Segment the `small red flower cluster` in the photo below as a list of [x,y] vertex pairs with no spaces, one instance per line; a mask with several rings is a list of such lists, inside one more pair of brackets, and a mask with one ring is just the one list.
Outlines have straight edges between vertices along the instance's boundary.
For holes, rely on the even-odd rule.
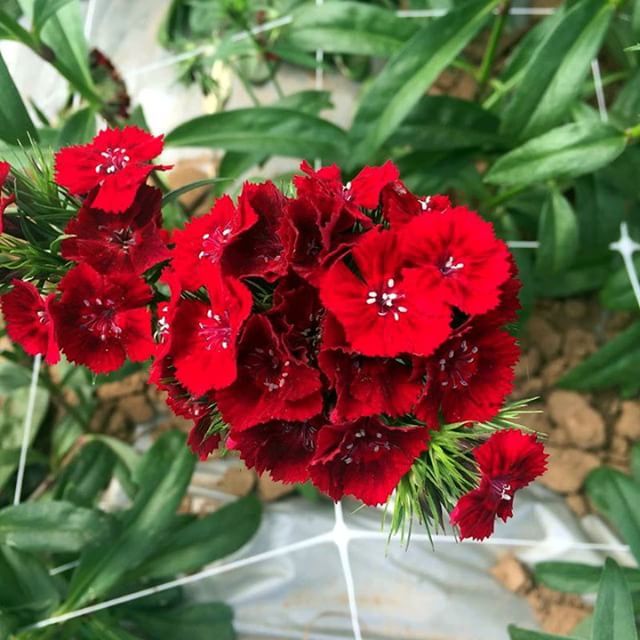
[[[18,281],[2,302],[10,336],[32,354],[41,353],[55,363],[59,346],[69,360],[101,373],[116,369],[127,359],[141,361],[154,356],[150,380],[167,393],[170,408],[195,423],[188,444],[204,459],[224,440],[252,467],[286,483],[309,481],[336,500],[348,493],[371,505],[384,502],[428,445],[430,435],[441,423],[488,421],[498,413],[512,387],[513,367],[519,356],[517,344],[503,326],[516,318],[519,284],[509,250],[483,218],[440,195],[419,199],[404,186],[393,163],[366,168],[345,185],[336,166],[315,170],[303,162],[301,175],[294,177],[295,197],[287,196],[272,183],[245,184],[236,204],[227,196],[218,199],[210,212],[174,232],[167,246],[161,231],[160,192],[144,184],[151,170],[167,168],[149,163],[162,150],[162,140],[132,127],[101,132],[92,144],[62,150],[56,157],[57,182],[85,200],[76,217],[68,223],[61,255],[76,264],[46,298],[31,284]],[[544,453],[533,437],[510,431],[497,433],[474,452],[482,477],[480,488],[461,499],[452,516],[464,536],[484,537],[492,531],[494,517],[511,515],[513,492],[529,482],[544,469]],[[155,310],[155,342],[152,338],[150,268],[164,262],[158,290],[169,292]]]

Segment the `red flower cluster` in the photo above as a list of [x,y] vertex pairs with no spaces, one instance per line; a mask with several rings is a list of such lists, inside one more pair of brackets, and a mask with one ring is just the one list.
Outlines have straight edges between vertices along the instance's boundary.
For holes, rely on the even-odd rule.
[[[162,151],[162,141],[132,126],[120,130],[104,130],[88,145],[63,149],[56,156],[57,181],[73,194],[84,196],[82,207],[65,229],[66,238],[62,241],[62,257],[77,263],[45,297],[30,283],[15,280],[13,289],[2,297],[2,306],[9,336],[31,355],[42,353],[49,364],[57,362],[61,350],[71,362],[87,366],[97,374],[117,370],[126,360],[143,361],[152,356],[156,347],[152,337],[150,303],[154,293],[141,275],[151,267],[170,258],[161,234],[161,193],[143,184],[151,171],[157,168],[147,162]],[[0,164],[0,184],[5,178],[9,169]]]
[[[294,177],[295,197],[286,196],[272,182],[245,185],[236,203],[225,195],[208,212],[174,233],[167,247],[161,227],[161,193],[143,183],[151,171],[167,167],[151,165],[163,142],[133,127],[101,132],[89,146],[65,148],[56,157],[57,183],[84,199],[81,208],[66,227],[61,256],[76,263],[45,298],[29,283],[19,282],[2,299],[9,335],[31,354],[44,353],[48,362],[55,362],[61,349],[68,359],[100,373],[115,370],[127,359],[140,362],[154,355],[150,381],[167,392],[170,409],[194,422],[188,444],[204,459],[223,441],[251,466],[287,483],[310,481],[336,501],[348,493],[371,505],[383,503],[429,445],[430,436],[442,420],[470,424],[495,417],[510,390],[519,348],[503,326],[515,319],[519,285],[508,249],[479,214],[452,205],[446,196],[416,197],[403,184],[393,163],[366,168],[345,185],[335,165],[316,171],[303,162],[301,175]],[[504,431],[474,451],[482,477],[480,487],[461,499],[452,516],[464,536],[482,537],[492,532],[494,516],[509,517],[513,494],[544,469],[544,454],[532,437]]]

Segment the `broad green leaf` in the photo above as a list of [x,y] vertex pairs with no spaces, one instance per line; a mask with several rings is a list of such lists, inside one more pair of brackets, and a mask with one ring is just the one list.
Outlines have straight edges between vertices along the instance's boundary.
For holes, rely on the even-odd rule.
[[150,578],[161,578],[197,570],[203,566],[233,553],[249,541],[257,531],[261,517],[261,504],[255,497],[249,496],[228,505],[213,513],[179,528],[163,540],[151,557],[134,573]]
[[613,127],[605,124],[589,125],[574,123],[557,128],[529,141],[498,159],[484,177],[488,183],[509,186],[524,186],[552,178],[569,178],[592,172],[610,163],[624,151],[626,144],[625,135]]
[[141,609],[126,615],[147,637],[158,638],[165,640],[183,640],[187,638],[191,640],[235,640],[236,636],[232,625],[233,613],[230,607],[225,604],[212,602],[188,605],[167,609],[145,612]]
[[352,164],[365,163],[396,129],[442,72],[478,32],[498,2],[494,0],[472,0],[424,26],[400,49],[390,59],[382,71],[369,85],[361,97],[350,135],[355,147],[351,155]]
[[53,498],[57,500],[64,500],[79,506],[88,507],[93,506],[109,483],[113,473],[116,458],[112,451],[100,442],[94,441],[86,444],[67,466],[63,468],[58,477],[53,492]]
[[[617,94],[610,110],[611,116],[618,119],[619,123],[623,126],[632,126],[638,123],[640,119],[640,69],[637,69],[631,77],[620,90]],[[640,0],[636,3],[640,6]]]
[[32,37],[19,23],[17,18],[13,16],[3,7],[0,11],[0,40],[4,39],[15,40],[22,42],[28,46],[35,45],[35,42]]
[[173,190],[163,196],[162,201],[162,205],[164,206],[177,200],[184,194],[204,186],[209,186],[221,182],[228,182],[227,180],[219,178],[205,178],[183,186]]
[[44,566],[34,557],[22,551],[8,547],[0,546],[0,612],[18,617],[24,622],[46,615],[59,603],[60,597],[53,580]]
[[132,571],[149,557],[175,514],[189,483],[195,464],[195,459],[186,446],[183,435],[176,432],[168,432],[159,438],[142,460],[134,479],[140,488],[132,507],[119,521],[119,531],[113,535],[108,546],[98,545],[89,548],[81,557],[79,566],[73,575],[65,605],[65,610],[70,610],[109,593],[126,572]]
[[73,630],[79,635],[74,635],[74,639],[81,640],[141,640],[149,636],[134,635],[128,631],[126,631],[119,626],[118,621],[114,615],[108,616],[103,613],[98,615],[82,618],[79,623],[79,628]]
[[577,0],[548,35],[541,41],[536,50],[530,52],[528,62],[512,99],[505,110],[502,122],[502,132],[518,139],[527,138],[543,132],[560,122],[580,94],[582,81],[589,71],[592,59],[596,56],[614,11],[613,4],[599,0]]
[[585,390],[622,385],[631,377],[636,378],[640,362],[640,322],[636,322],[612,339],[595,353],[582,362],[559,380],[558,385],[562,387],[578,390]]
[[557,189],[553,187],[541,213],[538,235],[539,247],[536,254],[538,272],[546,275],[560,272],[571,265],[578,249],[578,228],[576,216],[569,202]]
[[640,484],[640,443],[636,443],[632,448],[631,457],[631,469],[634,479]]
[[569,268],[561,272],[543,276],[537,273],[535,275],[535,286],[538,297],[564,298],[587,293],[599,289],[607,278],[609,272],[608,265],[596,264],[587,264]]
[[[535,580],[552,589],[566,593],[588,594],[597,592],[602,573],[604,567],[568,562],[542,562],[535,565]],[[632,591],[640,591],[640,569],[624,567],[622,571]]]
[[57,141],[57,148],[73,145],[88,143],[96,135],[96,114],[94,109],[89,106],[74,113],[64,124],[59,133]]
[[588,495],[600,513],[617,528],[630,548],[637,561],[640,560],[640,483],[620,472],[606,467],[602,467],[593,471],[587,478],[585,486]]
[[638,640],[635,616],[631,597],[625,577],[617,563],[609,557],[605,563],[595,608],[592,633],[592,640]]
[[132,477],[136,475],[141,459],[140,455],[127,443],[113,437],[101,434],[90,434],[85,437],[103,444],[112,450],[128,471]]
[[[277,102],[274,106],[303,112],[312,115],[318,116],[322,110],[332,108],[330,92],[306,90],[286,96]],[[265,162],[269,156],[259,151],[245,152],[228,151],[223,158],[218,171],[218,177],[223,178],[237,178],[248,170]],[[228,184],[222,182],[214,191],[218,196],[223,194]]]
[[1,54],[0,55],[0,93],[1,97],[0,102],[0,139],[13,144],[21,143],[26,145],[30,145],[30,140],[37,141],[38,135]]
[[16,363],[8,360],[3,360],[0,364],[0,394],[7,395],[12,393],[17,389],[29,387],[31,378],[31,370]]
[[38,501],[7,507],[0,511],[0,544],[31,552],[64,553],[73,553],[81,551],[86,545],[101,537],[108,531],[106,520],[100,512],[75,506],[69,502],[57,501]]
[[101,103],[89,71],[89,52],[83,29],[83,23],[78,0],[70,0],[48,19],[42,30],[41,35],[42,41],[51,48],[53,56],[52,63],[56,68],[72,85],[79,92],[89,101],[95,105]]
[[165,137],[166,146],[189,147],[208,147],[245,152],[254,152],[258,150],[267,155],[280,155],[301,158],[313,158],[318,157],[328,160],[339,160],[346,151],[346,137],[343,130],[323,119],[298,111],[275,107],[264,107],[233,110],[199,117],[180,125]]
[[303,4],[292,12],[292,21],[282,35],[286,45],[305,51],[313,51],[321,49],[329,53],[340,53],[384,57],[393,54],[416,33],[417,29],[414,21],[397,17],[394,11],[358,2],[348,1],[341,2],[332,1],[319,5]]
[[409,145],[423,152],[438,151],[451,151],[455,149],[481,148],[490,145],[494,145],[499,141],[498,134],[499,120],[495,115],[475,103],[447,96],[424,96],[397,129],[390,139],[391,145]]
[[523,629],[510,625],[508,628],[509,635],[511,640],[572,640],[569,637],[556,635]]
[[72,0],[35,0],[33,8],[33,28],[36,33],[40,32],[47,21],[61,9],[66,4]]
[[[611,273],[600,293],[600,300],[605,307],[615,310],[636,311],[639,307],[629,277],[626,267],[621,267]],[[636,255],[633,260],[636,272],[640,274],[640,255]]]

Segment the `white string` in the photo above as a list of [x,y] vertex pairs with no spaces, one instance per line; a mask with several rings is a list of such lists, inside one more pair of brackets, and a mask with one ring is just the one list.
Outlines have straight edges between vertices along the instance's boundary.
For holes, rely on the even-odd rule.
[[42,354],[37,354],[34,358],[26,413],[23,428],[23,434],[19,460],[13,504],[16,505],[20,504],[27,456],[27,452],[29,447],[37,389],[37,386],[41,363]]
[[[214,45],[203,45],[190,51],[175,55],[153,63],[124,72],[124,76],[131,78],[153,71],[173,65],[183,61],[188,60],[203,54],[213,54],[218,48]],[[290,14],[259,25],[247,31],[243,31],[232,35],[230,38],[231,42],[238,42],[246,39],[252,36],[267,32],[277,28],[291,23],[293,18]]]
[[640,282],[633,259],[633,253],[640,250],[640,244],[636,243],[630,236],[628,230],[627,222],[622,222],[620,226],[620,239],[609,246],[612,250],[617,251],[621,254],[632,288],[634,294],[639,307],[640,307]]
[[[396,11],[396,16],[400,18],[410,18],[408,19],[442,17],[449,13],[450,9],[428,9],[424,10],[400,10]],[[544,16],[551,15],[557,10],[553,7],[513,7],[509,9],[509,15],[532,16]],[[497,8],[494,12],[498,12]]]
[[507,241],[507,245],[511,248],[522,249],[536,249],[540,246],[538,241],[525,241],[511,240]]
[[93,25],[94,15],[95,17],[96,0],[88,0],[87,9],[85,19],[84,28],[84,32],[85,38],[88,42],[90,38]]
[[608,120],[608,114],[606,104],[598,59],[594,59],[591,63],[592,74],[594,82],[597,103],[601,120],[606,123]]

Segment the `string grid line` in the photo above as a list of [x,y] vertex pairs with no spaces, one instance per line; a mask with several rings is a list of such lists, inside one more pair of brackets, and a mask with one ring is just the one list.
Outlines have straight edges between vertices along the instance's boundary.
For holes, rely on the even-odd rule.
[[[345,522],[341,502],[334,505],[334,527],[331,531],[244,558],[213,565],[193,574],[181,577],[155,586],[101,602],[61,615],[42,620],[22,630],[43,629],[143,598],[177,587],[183,586],[272,559],[325,544],[333,544],[337,547],[347,591],[352,630],[354,640],[362,640],[355,585],[348,551],[349,543],[354,540],[387,540],[387,533],[350,528]],[[629,552],[629,546],[624,544],[605,544],[576,542],[570,538],[563,539],[553,538],[538,540],[510,538],[492,538],[481,543],[485,545],[516,547],[540,547],[546,545],[555,545],[564,551],[575,550],[596,551],[616,553]],[[611,250],[620,253],[637,301],[640,308],[640,282],[633,260],[633,254],[640,249],[640,245],[631,239],[626,223],[621,223],[619,240],[610,245]],[[33,416],[33,409],[41,358],[37,355],[34,361],[27,414],[25,420],[15,501],[19,502]],[[132,70],[125,75],[131,77],[169,66],[207,52],[214,53],[215,49],[209,45]],[[598,61],[594,60],[591,66],[600,118],[606,123],[608,116]],[[263,33],[292,22],[292,16],[286,16],[232,36],[231,41],[239,41],[257,33]],[[436,534],[430,538],[427,534],[413,533],[413,542],[433,542],[445,544],[479,544],[472,540],[459,541],[454,535]],[[509,10],[511,15],[543,16],[553,14],[554,8],[520,7]],[[321,91],[324,85],[324,54],[322,50],[316,50],[315,89]],[[439,10],[399,11],[395,14],[403,18],[439,17],[447,12]],[[89,0],[84,32],[90,34],[96,0]],[[507,242],[512,248],[535,249],[540,245],[537,241],[516,241]],[[50,575],[57,575],[77,567],[77,560],[52,569]],[[316,6],[322,6],[325,0],[315,0]]]

